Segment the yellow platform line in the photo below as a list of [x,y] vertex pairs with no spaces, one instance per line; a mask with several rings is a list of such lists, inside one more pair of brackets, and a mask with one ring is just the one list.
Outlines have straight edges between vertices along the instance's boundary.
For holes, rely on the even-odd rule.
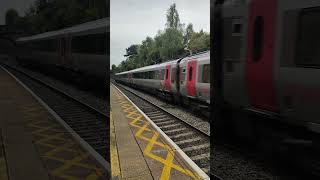
[[[144,150],[144,154],[149,157],[163,164],[163,169],[161,175],[160,180],[170,180],[171,170],[174,169],[194,179],[202,179],[191,171],[179,165],[174,163],[175,151],[168,145],[158,141],[160,133],[156,131],[150,127],[150,122],[143,119],[143,117],[133,105],[121,95],[118,93],[114,93],[119,103],[122,108],[123,112],[127,113],[127,118],[132,120],[128,123],[132,126],[138,129],[134,135],[138,138],[144,140],[148,142]],[[159,146],[167,151],[167,155],[165,159],[153,153],[152,150],[155,146]],[[151,138],[144,136],[142,132],[151,132],[152,136]]]
[[120,166],[118,156],[117,146],[116,139],[115,129],[112,115],[112,111],[110,111],[110,144],[111,168],[112,179],[120,179],[120,171],[121,173]]

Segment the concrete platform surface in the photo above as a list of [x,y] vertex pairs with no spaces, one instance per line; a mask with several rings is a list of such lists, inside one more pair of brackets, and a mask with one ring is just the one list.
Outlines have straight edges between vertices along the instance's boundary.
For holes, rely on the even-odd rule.
[[117,89],[112,84],[111,89],[111,96],[112,122],[114,130],[111,136],[115,138],[115,144],[110,145],[116,147],[117,151],[111,151],[111,153],[116,153],[116,155],[110,154],[113,156],[112,161],[119,161],[113,164],[118,164],[118,166],[112,166],[113,179],[146,179],[144,180],[153,179],[162,179],[160,180],[177,179],[181,180],[188,179],[201,179],[199,175],[191,168],[184,158],[183,158],[168,144],[166,139],[150,123],[143,114],[139,112],[137,108]]
[[90,179],[107,179],[106,173],[90,155],[80,147],[79,143],[72,138],[72,137],[55,119],[32,95],[0,66],[0,179],[21,180],[27,180],[25,179],[35,180]]

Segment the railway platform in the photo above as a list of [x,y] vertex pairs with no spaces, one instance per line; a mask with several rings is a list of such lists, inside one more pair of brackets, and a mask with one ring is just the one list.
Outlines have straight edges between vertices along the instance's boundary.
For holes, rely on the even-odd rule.
[[115,86],[111,85],[110,89],[111,107],[111,115],[110,128],[111,134],[110,139],[111,155],[112,179],[159,179],[163,180],[176,179],[206,179],[209,177],[199,169],[200,168],[193,163],[190,158],[185,155],[180,148],[175,145],[154,123]]
[[36,180],[89,179],[87,180],[99,179],[103,180],[108,179],[108,171],[87,151],[83,147],[63,125],[59,123],[53,113],[43,105],[40,99],[18,80],[16,79],[7,71],[0,66],[0,180],[23,180],[28,179]]

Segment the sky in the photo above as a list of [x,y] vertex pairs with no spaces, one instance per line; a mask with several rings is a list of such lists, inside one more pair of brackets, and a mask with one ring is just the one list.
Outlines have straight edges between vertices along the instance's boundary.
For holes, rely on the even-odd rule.
[[17,10],[20,16],[24,16],[25,12],[32,4],[35,0],[0,0],[0,25],[4,25],[5,23],[5,14],[8,9],[13,8]]
[[171,4],[175,3],[180,17],[180,22],[185,24],[192,23],[194,30],[198,32],[202,29],[207,32],[210,32],[210,0],[159,0],[111,0],[110,23],[110,66],[113,64],[119,65],[121,61],[125,60],[124,56],[126,48],[133,44],[140,44],[147,36],[154,37],[161,28],[162,31],[165,27],[166,21],[166,13]]

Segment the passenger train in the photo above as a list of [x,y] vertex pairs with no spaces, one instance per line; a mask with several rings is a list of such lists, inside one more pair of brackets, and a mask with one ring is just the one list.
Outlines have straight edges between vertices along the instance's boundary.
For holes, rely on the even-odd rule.
[[162,63],[144,67],[128,71],[115,74],[115,79],[117,82],[124,83],[128,85],[147,90],[151,92],[163,94],[171,98],[175,102],[187,104],[194,104],[202,108],[208,108],[210,103],[210,51],[207,51],[194,55]]
[[109,36],[110,32],[109,23],[109,18],[105,18],[78,25],[68,28],[35,35],[34,36],[18,38],[16,42],[19,52],[16,57],[19,63],[33,65],[45,70],[48,72],[53,72],[65,78],[73,78],[80,77],[83,79],[90,79],[91,85],[106,86],[109,75],[107,71],[109,66]]
[[[307,133],[314,138],[320,133],[320,113],[319,109],[320,101],[320,50],[320,0],[315,0],[226,0],[222,6],[222,34],[223,86],[223,96],[226,109],[231,108],[233,111],[226,111],[225,115],[230,116],[219,123],[227,123],[226,128],[221,128],[222,132],[232,127],[245,136],[259,139],[259,134],[265,131],[270,135],[278,130],[277,141],[284,141],[288,133],[282,130],[286,129],[295,135],[294,139],[299,140],[308,139]],[[240,118],[233,110],[243,110],[251,114],[268,117],[265,121],[260,118],[250,119]],[[290,141],[298,143],[302,141]]]
[[[280,143],[289,142],[285,140],[291,139],[293,144],[307,140],[312,144],[320,141],[320,113],[319,109],[320,101],[320,81],[316,78],[320,78],[320,1],[314,0],[293,1],[289,0],[226,0],[222,6],[222,33],[223,87],[222,85],[224,103],[223,107],[224,117],[220,122],[214,121],[215,132],[221,131],[225,133],[232,129],[235,135],[261,142],[267,136],[272,136],[274,140]],[[210,51],[181,59],[116,74],[117,81],[124,82],[132,86],[143,87],[148,90],[169,94],[178,99],[183,99],[190,102],[194,100],[210,104]]]

